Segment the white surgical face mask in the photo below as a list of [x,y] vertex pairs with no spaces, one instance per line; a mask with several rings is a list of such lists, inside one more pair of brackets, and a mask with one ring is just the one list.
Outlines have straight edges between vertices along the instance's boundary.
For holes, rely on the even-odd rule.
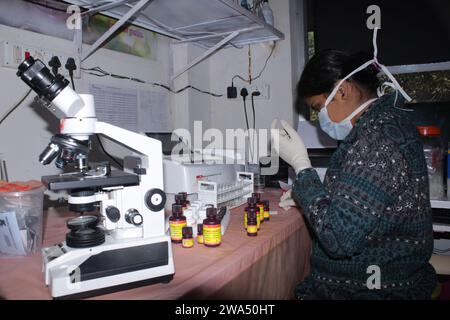
[[347,117],[343,120],[337,123],[332,121],[329,117],[328,113],[327,106],[325,106],[320,110],[319,115],[319,119],[320,125],[323,131],[327,133],[330,137],[336,140],[343,140],[349,134],[353,127],[351,120],[353,117],[362,111],[374,101],[378,99],[376,98],[367,101],[360,106],[356,109]]
[[[341,85],[345,81],[355,74],[373,64],[381,68],[382,72],[385,73],[392,82],[385,82],[382,87],[386,87],[387,86],[392,87],[403,95],[407,101],[412,101],[411,97],[404,91],[391,73],[386,67],[378,62],[377,57],[377,46],[376,41],[378,28],[375,28],[373,37],[374,53],[374,58],[366,62],[350,73],[339,82],[327,98],[324,106],[319,113],[319,120],[322,130],[323,130],[334,139],[339,140],[343,140],[349,133],[353,127],[351,123],[351,119],[369,105],[377,99],[372,99],[367,101],[359,107],[346,118],[338,123],[333,122],[329,117],[327,107],[335,96]],[[384,95],[384,91],[378,90],[378,96]]]

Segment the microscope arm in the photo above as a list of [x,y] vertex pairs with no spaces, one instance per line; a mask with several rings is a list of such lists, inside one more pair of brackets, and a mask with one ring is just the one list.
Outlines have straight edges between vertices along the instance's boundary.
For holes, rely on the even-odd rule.
[[162,145],[160,141],[125,129],[112,125],[108,123],[97,121],[95,128],[95,133],[101,134],[106,136],[121,144],[126,147],[135,151],[141,154],[149,157],[156,152],[162,150]]

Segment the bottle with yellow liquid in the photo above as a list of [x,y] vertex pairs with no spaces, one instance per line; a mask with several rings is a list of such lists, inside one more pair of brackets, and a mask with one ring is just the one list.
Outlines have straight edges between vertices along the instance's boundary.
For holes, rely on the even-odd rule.
[[244,210],[244,228],[247,229],[248,211],[251,208],[255,208],[255,212],[257,215],[258,221],[257,225],[259,231],[260,228],[260,225],[259,208],[257,208],[257,202],[255,198],[251,197],[247,199],[247,206]]
[[181,243],[182,241],[182,229],[187,226],[187,221],[185,216],[183,215],[182,206],[177,204],[173,204],[172,207],[172,214],[169,219],[169,224],[171,240],[174,243]]
[[247,230],[247,235],[251,237],[256,237],[258,233],[257,220],[256,209],[254,208],[249,208],[247,215],[248,215]]
[[218,247],[221,243],[221,226],[220,222],[217,217],[217,212],[216,208],[207,208],[206,214],[207,218],[203,220],[203,237],[205,246],[210,247]]

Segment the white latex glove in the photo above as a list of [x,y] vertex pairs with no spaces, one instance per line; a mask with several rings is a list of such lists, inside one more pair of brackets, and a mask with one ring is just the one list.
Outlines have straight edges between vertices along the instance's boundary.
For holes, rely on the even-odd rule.
[[[281,158],[294,168],[297,175],[302,169],[311,168],[311,164],[307,152],[307,150],[302,140],[295,130],[284,120],[280,120],[281,125],[283,129],[279,129],[279,144],[278,149],[272,139],[272,145],[276,150]],[[277,129],[278,118],[272,122],[271,129]]]
[[292,189],[290,189],[281,196],[279,204],[279,207],[283,208],[285,211],[289,210],[289,208],[293,206],[297,206],[297,205],[292,197]]

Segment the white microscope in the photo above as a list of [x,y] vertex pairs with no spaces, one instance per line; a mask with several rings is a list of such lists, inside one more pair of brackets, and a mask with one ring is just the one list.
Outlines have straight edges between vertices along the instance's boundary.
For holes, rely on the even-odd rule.
[[[162,146],[160,141],[96,120],[93,95],[78,94],[69,87],[69,81],[59,74],[53,75],[43,63],[30,57],[20,64],[17,75],[35,91],[46,107],[60,119],[60,133],[53,136],[50,143],[39,157],[41,163],[48,164],[55,160],[56,167],[63,168],[70,164],[75,166],[78,171],[42,177],[43,184],[51,191],[68,190],[69,210],[81,213],[79,217],[69,220],[66,225],[70,230],[63,242],[54,246],[43,249],[43,268],[46,286],[50,286],[52,297],[57,298],[79,296],[89,296],[104,292],[116,291],[120,289],[159,282],[169,282],[173,277],[174,267],[170,237],[165,232],[164,209],[166,198],[163,188]],[[102,134],[132,150],[132,154],[124,158],[124,171],[111,170],[108,163],[101,163],[93,167],[88,164],[88,155],[90,148],[90,137],[95,134]],[[95,211],[99,206],[101,217],[86,213]]]

